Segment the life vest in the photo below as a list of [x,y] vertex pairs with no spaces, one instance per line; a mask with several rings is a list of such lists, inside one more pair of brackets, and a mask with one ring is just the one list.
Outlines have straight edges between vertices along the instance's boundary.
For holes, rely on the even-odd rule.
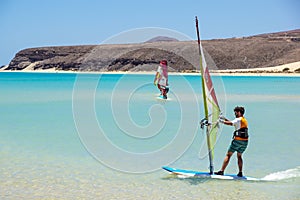
[[248,128],[241,128],[239,129],[235,131],[234,130],[233,137],[237,137],[236,136],[241,138],[246,139],[249,137],[248,132]]

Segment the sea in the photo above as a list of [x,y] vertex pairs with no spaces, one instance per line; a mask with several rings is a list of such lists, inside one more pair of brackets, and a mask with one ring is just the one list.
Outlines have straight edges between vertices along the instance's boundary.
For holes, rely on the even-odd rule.
[[[249,146],[243,155],[244,163],[243,173],[247,176],[259,178],[259,181],[230,180],[221,180],[185,177],[176,177],[163,170],[162,166],[201,171],[208,171],[209,161],[205,144],[206,140],[205,133],[199,123],[204,117],[204,111],[200,75],[194,74],[189,75],[175,74],[169,75],[170,89],[167,100],[156,99],[160,92],[153,83],[154,74],[126,74],[58,73],[0,72],[0,199],[273,199],[300,199],[300,133],[299,129],[300,119],[300,77],[286,76],[211,76],[223,116],[234,119],[234,106],[244,106],[250,134]],[[215,171],[220,169],[225,155],[232,139],[233,127],[220,125],[220,131],[214,149],[214,165]],[[229,174],[237,174],[237,160],[234,153],[225,172]]]

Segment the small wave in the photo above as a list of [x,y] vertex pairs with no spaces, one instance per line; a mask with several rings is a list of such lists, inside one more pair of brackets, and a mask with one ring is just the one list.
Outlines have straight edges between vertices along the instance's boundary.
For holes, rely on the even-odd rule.
[[293,169],[289,169],[284,171],[280,171],[278,172],[272,173],[268,175],[263,178],[262,179],[262,180],[273,181],[283,180],[287,179],[300,177],[300,166],[297,167]]

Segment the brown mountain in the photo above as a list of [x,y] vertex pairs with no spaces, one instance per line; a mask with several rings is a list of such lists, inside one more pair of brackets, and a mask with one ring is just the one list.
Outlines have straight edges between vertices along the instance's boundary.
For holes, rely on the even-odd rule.
[[[155,70],[158,64],[160,59],[167,59],[172,71],[177,71],[181,72],[197,70],[199,63],[199,55],[196,41],[175,41],[171,40],[165,41],[161,41],[154,38],[153,42],[149,42],[137,44],[103,45],[62,46],[52,47],[44,47],[25,49],[18,52],[5,70],[43,70],[50,69],[72,71],[150,71]],[[268,67],[300,61],[300,29],[296,30],[265,34],[247,37],[237,38],[206,40],[202,41],[206,56],[206,60],[212,69],[242,69],[249,68]]]

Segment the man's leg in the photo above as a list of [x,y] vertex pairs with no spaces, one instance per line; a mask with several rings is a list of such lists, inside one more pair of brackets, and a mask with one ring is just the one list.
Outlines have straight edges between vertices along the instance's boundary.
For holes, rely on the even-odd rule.
[[217,172],[214,173],[217,175],[224,175],[224,172],[228,164],[233,153],[234,152],[228,151],[223,162],[221,170]]
[[161,88],[160,84],[157,84],[157,87],[160,91],[161,93]]
[[243,164],[242,153],[238,153],[237,151],[238,166],[239,170],[239,172],[242,172],[243,166]]
[[167,99],[167,93],[165,88],[162,89],[162,93],[165,99],[166,97]]
[[225,171],[226,168],[228,164],[233,153],[233,152],[228,151],[223,162],[223,164],[221,170],[221,171]]

